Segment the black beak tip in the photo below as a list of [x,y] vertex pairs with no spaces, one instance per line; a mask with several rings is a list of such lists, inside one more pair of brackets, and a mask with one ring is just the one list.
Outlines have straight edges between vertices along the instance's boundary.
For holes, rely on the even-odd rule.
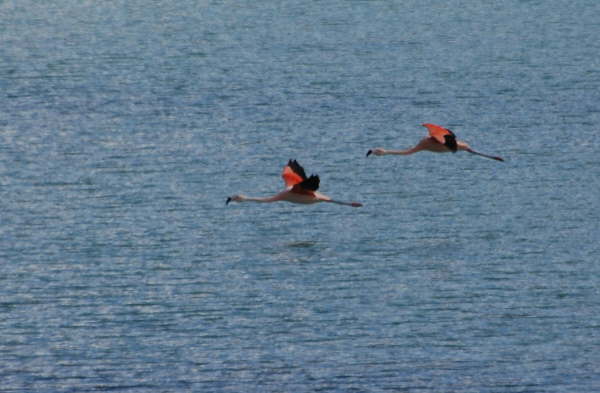
[[368,150],[367,154],[366,155],[367,158],[372,152],[372,150]]
[[228,205],[231,201],[232,200],[231,197],[228,197],[226,201],[226,205]]

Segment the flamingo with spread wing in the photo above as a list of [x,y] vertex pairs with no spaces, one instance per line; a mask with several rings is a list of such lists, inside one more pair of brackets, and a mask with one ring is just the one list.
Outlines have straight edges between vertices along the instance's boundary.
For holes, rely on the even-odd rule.
[[318,175],[313,175],[307,177],[303,168],[296,160],[289,160],[288,164],[283,168],[282,177],[286,186],[285,190],[270,197],[249,197],[239,194],[227,198],[226,203],[235,202],[255,202],[266,203],[284,201],[301,204],[312,204],[320,202],[326,202],[355,207],[361,207],[363,204],[356,202],[344,202],[335,200],[317,191],[320,184],[320,180]]
[[454,153],[459,150],[466,151],[470,153],[499,161],[504,161],[501,157],[488,155],[475,151],[466,143],[462,141],[457,141],[454,133],[448,129],[434,124],[427,123],[423,124],[429,131],[429,136],[424,138],[415,146],[409,149],[403,150],[389,150],[378,148],[367,151],[367,158],[371,153],[377,156],[386,155],[407,155],[423,151],[428,151],[440,153],[450,152]]

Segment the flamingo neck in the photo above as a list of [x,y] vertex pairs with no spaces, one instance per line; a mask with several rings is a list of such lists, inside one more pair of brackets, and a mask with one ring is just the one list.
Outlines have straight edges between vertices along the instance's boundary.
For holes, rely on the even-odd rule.
[[409,149],[401,150],[384,150],[383,155],[409,155],[417,152],[421,150],[423,150],[417,146],[414,147]]
[[281,200],[279,194],[269,197],[247,197],[245,196],[240,199],[240,202],[251,202],[266,203],[275,202]]

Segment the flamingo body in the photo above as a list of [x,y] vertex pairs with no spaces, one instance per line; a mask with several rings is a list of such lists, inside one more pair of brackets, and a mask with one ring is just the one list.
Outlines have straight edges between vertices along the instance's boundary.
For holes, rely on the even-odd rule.
[[356,207],[362,206],[362,204],[357,202],[345,202],[337,201],[317,191],[320,184],[320,180],[318,175],[313,175],[307,177],[304,170],[296,160],[289,160],[288,164],[283,168],[282,177],[286,186],[286,189],[270,197],[249,197],[239,194],[227,198],[226,203],[235,202],[257,202],[266,203],[284,201],[299,204],[312,204],[322,202],[327,202]]
[[434,124],[426,123],[422,125],[427,128],[429,132],[429,136],[421,139],[417,145],[409,149],[403,150],[388,150],[380,148],[372,149],[367,152],[367,156],[373,154],[377,156],[386,155],[408,155],[416,153],[420,151],[428,151],[438,153],[442,153],[462,151],[466,151],[470,153],[499,161],[505,161],[500,157],[492,156],[475,151],[465,142],[456,140],[455,134],[450,130]]

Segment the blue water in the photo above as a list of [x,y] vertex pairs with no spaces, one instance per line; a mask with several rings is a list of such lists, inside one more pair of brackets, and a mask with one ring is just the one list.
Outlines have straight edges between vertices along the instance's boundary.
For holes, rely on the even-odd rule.
[[[600,4],[596,1],[341,1],[53,1],[0,1],[0,392],[492,392],[600,392],[600,201],[600,139]],[[321,177],[321,192],[338,199],[365,203],[360,209],[328,204],[224,204],[229,195],[269,196],[283,188],[280,172],[290,157]],[[504,157],[504,164],[465,153],[364,157],[368,148],[409,148],[425,135],[424,122],[444,124],[479,151]]]

